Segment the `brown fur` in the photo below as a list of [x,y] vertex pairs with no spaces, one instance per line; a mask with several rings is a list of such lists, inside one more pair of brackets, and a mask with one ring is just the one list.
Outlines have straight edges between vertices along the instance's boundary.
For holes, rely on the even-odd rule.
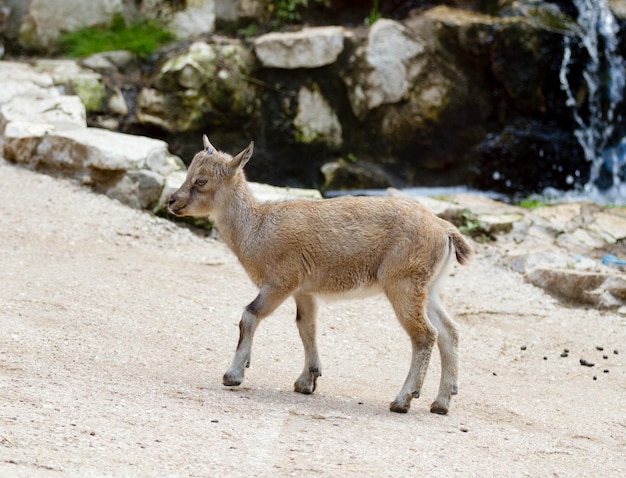
[[236,255],[250,277],[260,290],[256,299],[245,308],[240,325],[240,337],[233,363],[224,376],[224,385],[239,385],[243,380],[244,370],[249,364],[253,334],[260,321],[272,312],[289,296],[294,296],[297,306],[297,323],[305,351],[305,368],[295,384],[295,391],[312,394],[321,369],[315,338],[316,296],[335,296],[381,292],[389,299],[399,320],[412,340],[413,358],[406,382],[390,408],[397,412],[408,412],[411,399],[419,394],[434,343],[438,341],[442,362],[442,371],[439,395],[431,407],[432,412],[447,413],[451,394],[456,394],[458,373],[458,334],[456,326],[443,307],[438,288],[453,253],[460,264],[466,263],[472,254],[472,248],[452,224],[439,218],[411,199],[391,197],[348,197],[317,201],[300,200],[270,203],[261,203],[255,200],[246,182],[243,167],[252,155],[253,143],[235,157],[217,151],[204,136],[205,149],[194,156],[184,183],[170,199],[168,208],[176,215],[211,216],[224,241]]

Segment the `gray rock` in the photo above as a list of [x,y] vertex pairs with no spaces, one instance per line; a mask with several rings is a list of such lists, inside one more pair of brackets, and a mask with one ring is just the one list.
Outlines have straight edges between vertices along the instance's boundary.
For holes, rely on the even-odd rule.
[[256,87],[246,79],[253,66],[253,57],[243,43],[238,41],[226,41],[210,44],[203,41],[193,42],[184,52],[177,51],[172,55],[154,72],[151,88],[142,89],[137,99],[137,118],[140,123],[156,125],[170,132],[180,132],[202,127],[201,120],[209,114],[217,125],[247,118],[254,113],[257,97]]
[[102,111],[105,105],[105,99],[107,96],[107,91],[102,76],[98,73],[82,68],[75,60],[67,60],[45,59],[36,61],[35,65],[36,71],[41,71],[51,75],[54,83],[63,93],[77,95],[85,107],[87,112],[95,112]]
[[475,216],[475,219],[478,223],[481,229],[491,235],[511,233],[515,224],[523,220],[525,216],[519,212],[513,213],[487,214],[479,214]]
[[164,187],[165,179],[161,174],[143,168],[142,170],[128,171],[113,187],[106,189],[105,194],[110,197],[116,199],[125,204],[137,209],[153,209],[158,203]]
[[34,123],[19,120],[8,123],[0,136],[0,147],[4,158],[10,161],[21,164],[32,164],[32,159],[35,154],[43,136],[54,132],[55,128],[52,124],[38,123]]
[[215,11],[217,19],[228,22],[235,22],[241,19],[254,19],[258,21],[265,16],[267,16],[269,0],[215,0]]
[[615,211],[609,210],[607,211],[599,211],[593,214],[593,221],[588,225],[588,229],[593,232],[594,232],[608,244],[614,244],[625,239],[626,239],[626,215],[620,215]]
[[[128,171],[133,170],[150,169],[150,165],[155,169],[165,170],[178,168],[178,163],[172,160],[166,143],[160,140],[139,136],[121,133],[95,128],[86,128],[86,129],[66,131],[50,135],[43,140],[44,148],[58,153],[48,156],[47,161],[65,161],[64,157],[73,158],[70,162],[74,163],[79,161],[83,169],[116,170]],[[58,154],[62,151],[66,154]]]
[[112,51],[96,53],[80,60],[80,64],[86,68],[101,72],[111,73],[115,71],[125,71],[135,64],[136,58],[134,54],[125,50],[120,50],[116,51]]
[[0,134],[7,124],[14,121],[37,123],[53,126],[55,131],[61,131],[84,128],[86,127],[86,113],[85,108],[78,96],[60,95],[56,96],[47,94],[43,96],[30,94],[23,94],[12,98],[0,106]]
[[110,113],[121,116],[124,116],[128,115],[129,111],[127,103],[120,89],[116,87],[113,91],[113,94],[109,98],[107,104],[107,111]]
[[344,29],[340,27],[313,27],[294,32],[288,32],[280,33],[276,32],[263,35],[255,39],[254,43],[255,53],[264,67],[289,69],[302,68],[315,68],[334,63],[344,47]]
[[341,158],[337,161],[330,162],[324,164],[321,169],[325,179],[323,188],[325,191],[332,190],[339,190],[354,189],[358,190],[373,189],[386,189],[393,186],[393,180],[380,166],[366,161],[361,161],[351,162]]
[[180,39],[190,38],[213,33],[215,26],[215,22],[216,18],[214,0],[196,0],[193,2],[187,2],[184,10],[174,13],[173,17],[168,23],[168,28]]
[[329,147],[339,149],[343,142],[341,125],[337,115],[325,99],[317,88],[310,89],[303,86],[299,91],[298,96],[298,107],[297,114],[294,120],[294,126],[296,129],[296,141],[307,144],[315,142],[321,142],[326,143]]
[[353,111],[357,117],[362,118],[371,110],[381,105],[399,102],[407,96],[410,83],[414,77],[418,75],[425,63],[417,60],[425,51],[425,44],[413,35],[400,23],[386,19],[380,19],[371,26],[368,36],[367,44],[363,47],[359,48],[351,60],[352,66],[351,72],[343,78],[348,88],[349,98]]
[[562,269],[535,269],[526,276],[528,281],[534,285],[541,287],[564,300],[571,303],[592,305],[601,308],[615,308],[625,305],[626,297],[626,280],[622,277],[613,274],[588,272]]
[[250,187],[254,196],[260,201],[266,202],[271,201],[279,201],[293,199],[303,199],[314,200],[321,199],[322,197],[319,191],[315,189],[289,188],[290,187],[278,187],[266,184],[250,182]]
[[27,93],[33,96],[59,96],[59,91],[54,87],[53,78],[49,75],[36,71],[27,64],[3,61],[0,70],[0,105],[17,96],[22,95]]

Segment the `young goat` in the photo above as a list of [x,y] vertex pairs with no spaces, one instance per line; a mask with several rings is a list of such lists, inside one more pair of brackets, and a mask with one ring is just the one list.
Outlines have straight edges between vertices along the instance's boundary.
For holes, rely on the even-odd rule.
[[254,199],[242,170],[252,155],[253,143],[234,157],[215,149],[204,135],[204,150],[194,156],[184,183],[169,199],[169,211],[178,216],[211,216],[224,241],[236,255],[250,277],[260,290],[256,298],[245,308],[239,325],[240,337],[232,364],[223,377],[224,386],[237,386],[243,382],[245,368],[249,366],[254,332],[262,319],[268,316],[289,296],[294,296],[297,307],[296,322],[304,348],[305,358],[304,370],[294,384],[295,392],[310,394],[315,390],[317,378],[322,375],[316,342],[316,296],[373,293],[383,292],[391,303],[398,319],[410,338],[412,346],[412,358],[408,376],[400,392],[390,406],[391,411],[406,413],[413,397],[419,396],[434,344],[438,344],[441,357],[441,377],[438,395],[430,409],[432,413],[448,413],[451,396],[457,393],[458,363],[458,333],[456,325],[444,308],[439,293],[439,285],[453,256],[463,265],[470,257],[473,249],[452,224],[436,216],[411,199],[388,197],[347,197],[316,201],[298,200],[260,204]]

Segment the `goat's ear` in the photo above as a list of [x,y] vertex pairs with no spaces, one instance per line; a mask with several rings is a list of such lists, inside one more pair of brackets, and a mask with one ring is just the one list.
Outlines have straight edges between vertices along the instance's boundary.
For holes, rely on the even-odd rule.
[[254,146],[254,142],[252,140],[249,145],[241,152],[232,159],[231,164],[232,172],[234,173],[242,169],[251,157],[253,153]]
[[203,145],[205,150],[210,154],[211,154],[216,150],[210,142],[206,134],[204,134],[202,140],[203,138]]

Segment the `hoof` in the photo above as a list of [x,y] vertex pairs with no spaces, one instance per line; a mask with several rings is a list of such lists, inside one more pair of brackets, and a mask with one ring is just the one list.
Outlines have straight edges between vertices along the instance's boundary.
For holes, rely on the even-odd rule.
[[448,405],[441,404],[435,401],[431,406],[430,408],[430,412],[433,413],[441,415],[445,415],[448,413],[449,409]]
[[390,411],[397,413],[406,413],[409,411],[410,407],[410,400],[406,401],[399,402],[395,399],[390,405]]
[[311,394],[315,391],[316,387],[316,382],[302,383],[298,381],[294,383],[294,391],[298,393],[305,394]]
[[397,413],[407,413],[409,410],[410,406],[401,406],[397,404],[393,401],[390,406],[390,411]]
[[303,376],[299,377],[297,381],[294,384],[294,391],[298,393],[305,394],[311,394],[315,391],[316,387],[316,382],[317,376],[314,375],[312,379],[308,376]]
[[223,376],[223,385],[226,386],[236,386],[240,385],[243,381],[243,377],[241,376],[235,376],[231,374],[227,373]]

